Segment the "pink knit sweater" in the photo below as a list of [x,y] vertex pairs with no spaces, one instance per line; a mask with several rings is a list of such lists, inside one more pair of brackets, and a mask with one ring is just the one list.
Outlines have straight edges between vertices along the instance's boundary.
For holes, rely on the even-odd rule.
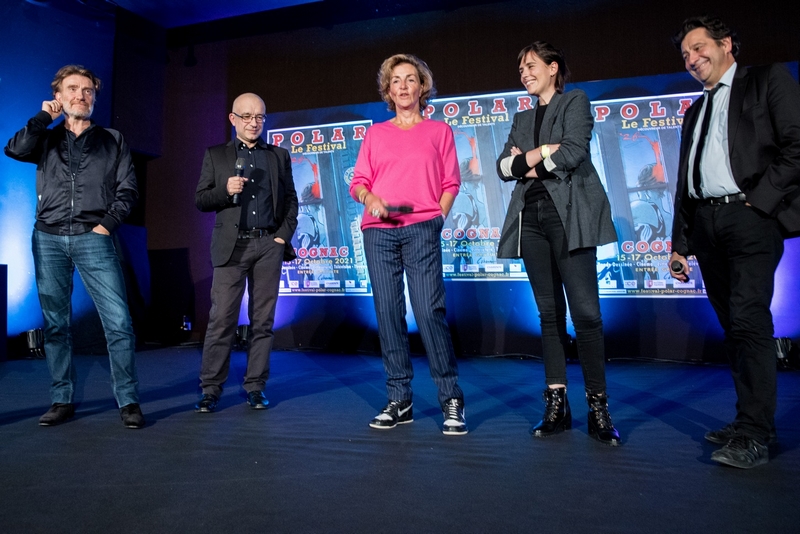
[[356,162],[353,179],[350,185],[350,195],[357,199],[354,193],[358,186],[363,185],[371,192],[387,201],[391,205],[411,205],[414,212],[405,214],[390,213],[390,221],[377,218],[365,211],[362,217],[361,230],[369,227],[392,228],[427,221],[442,215],[439,201],[445,191],[457,196],[460,186],[460,174],[452,129],[442,121],[425,120],[408,130],[402,130],[390,122],[377,123],[368,129]]

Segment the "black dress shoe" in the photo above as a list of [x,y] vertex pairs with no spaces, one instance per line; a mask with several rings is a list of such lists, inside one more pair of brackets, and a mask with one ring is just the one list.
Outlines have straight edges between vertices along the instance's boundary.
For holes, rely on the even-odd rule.
[[543,399],[545,403],[545,413],[542,420],[532,427],[531,434],[535,437],[547,437],[564,431],[571,428],[572,424],[571,411],[566,393],[566,387],[554,388],[546,388],[543,393]]
[[247,399],[247,403],[254,409],[259,410],[266,409],[269,403],[269,402],[265,397],[262,391],[252,391],[248,392]]
[[66,422],[74,416],[74,404],[68,403],[54,403],[46,413],[39,418],[39,426],[54,426]]
[[133,403],[120,408],[120,415],[124,425],[126,428],[137,429],[141,428],[145,426],[145,421],[142,412],[138,403]]
[[768,446],[755,439],[749,437],[742,434],[736,434],[724,447],[712,453],[711,460],[715,461],[722,464],[743,469],[747,469],[768,463],[769,459],[769,453]]
[[210,413],[214,411],[217,405],[218,401],[218,397],[212,394],[203,394],[203,395],[195,407],[195,412],[200,413]]
[[[734,423],[729,423],[729,424],[718,430],[709,431],[705,433],[704,438],[708,441],[712,443],[723,445],[727,444],[730,440],[738,434]],[[777,444],[777,436],[776,432],[773,428],[769,434],[767,444],[771,446]]]
[[587,394],[587,401],[589,405],[588,423],[589,436],[606,445],[613,446],[621,446],[621,438],[614,426],[608,411],[607,396],[605,393],[595,394]]

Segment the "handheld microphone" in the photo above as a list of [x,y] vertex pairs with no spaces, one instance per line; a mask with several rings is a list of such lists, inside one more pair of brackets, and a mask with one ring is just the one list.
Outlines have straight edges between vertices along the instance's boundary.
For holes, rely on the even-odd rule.
[[388,212],[411,213],[413,212],[413,207],[409,205],[403,205],[389,205],[384,207]]
[[[235,166],[235,175],[238,177],[244,177],[244,171],[246,163],[245,159],[240,157],[236,159]],[[232,204],[237,206],[241,204],[239,192],[233,195]]]
[[677,260],[673,260],[670,265],[670,267],[671,271],[677,274],[680,274],[684,272],[684,266],[681,262]]

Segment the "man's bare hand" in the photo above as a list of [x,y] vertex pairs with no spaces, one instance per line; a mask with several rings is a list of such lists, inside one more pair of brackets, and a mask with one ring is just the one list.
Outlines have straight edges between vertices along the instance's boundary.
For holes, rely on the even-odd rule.
[[56,120],[61,114],[63,109],[61,103],[56,100],[50,100],[42,102],[42,110],[46,112],[51,116],[52,120]]
[[240,194],[243,190],[244,185],[248,178],[233,176],[229,178],[227,184],[227,191],[229,195]]

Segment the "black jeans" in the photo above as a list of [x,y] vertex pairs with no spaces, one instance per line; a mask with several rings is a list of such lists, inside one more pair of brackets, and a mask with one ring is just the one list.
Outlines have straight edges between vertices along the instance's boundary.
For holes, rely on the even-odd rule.
[[604,393],[606,389],[603,327],[598,294],[595,247],[578,249],[570,252],[565,231],[552,200],[548,197],[526,205],[522,214],[521,245],[522,256],[538,308],[541,327],[546,384],[567,384],[565,346],[568,339],[566,328],[567,301],[575,330],[578,353],[584,376],[586,392],[592,394]]
[[280,282],[284,245],[274,241],[274,235],[251,239],[238,239],[231,257],[227,264],[214,268],[211,292],[211,307],[201,362],[200,385],[202,392],[220,396],[229,372],[231,347],[236,333],[242,300],[246,284],[248,292],[248,312],[250,323],[248,356],[243,388],[247,392],[264,390],[270,368],[270,357],[273,341],[273,327]]
[[783,253],[784,245],[777,221],[740,202],[720,205],[700,205],[695,212],[694,229],[689,245],[695,254],[702,272],[708,297],[725,333],[725,349],[730,365],[737,396],[735,424],[742,433],[766,442],[773,425],[777,401],[777,363],[773,321],[770,307],[774,289],[774,275]]

